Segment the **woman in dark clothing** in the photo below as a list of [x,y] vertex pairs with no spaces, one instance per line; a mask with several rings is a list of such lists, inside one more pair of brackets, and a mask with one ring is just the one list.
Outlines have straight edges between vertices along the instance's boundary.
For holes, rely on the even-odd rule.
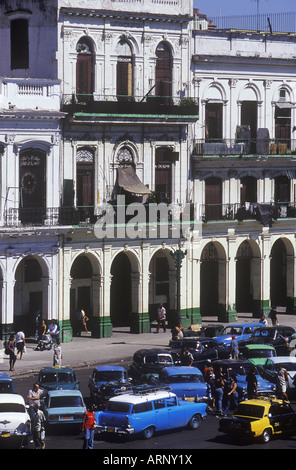
[[15,353],[16,345],[15,338],[14,334],[10,335],[8,346],[9,355],[9,359],[10,371],[14,371],[15,370],[14,367],[17,357]]

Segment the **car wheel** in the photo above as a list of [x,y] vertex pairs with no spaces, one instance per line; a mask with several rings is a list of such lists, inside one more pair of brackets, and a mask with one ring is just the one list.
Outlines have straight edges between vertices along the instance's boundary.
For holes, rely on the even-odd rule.
[[264,443],[268,443],[270,441],[271,437],[271,430],[269,429],[265,429],[262,434],[262,442]]
[[189,427],[193,430],[195,430],[199,428],[201,423],[201,416],[198,414],[196,414],[192,416],[189,422]]
[[151,426],[147,428],[142,431],[143,438],[146,440],[151,439],[154,434],[155,428],[152,426]]

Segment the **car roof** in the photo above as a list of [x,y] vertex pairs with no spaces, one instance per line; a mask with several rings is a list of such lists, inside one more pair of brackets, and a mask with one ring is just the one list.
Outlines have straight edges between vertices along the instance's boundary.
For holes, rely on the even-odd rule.
[[256,349],[254,350],[260,349],[275,350],[275,348],[273,346],[264,344],[248,344],[244,346],[245,348],[250,349]]
[[12,382],[13,381],[12,377],[11,377],[7,374],[3,372],[0,372],[0,381],[8,381]]
[[167,372],[168,375],[174,375],[191,374],[195,374],[202,375],[201,371],[198,368],[190,366],[174,366],[170,367],[165,367],[161,370]]
[[51,397],[56,396],[82,396],[81,392],[78,390],[52,390],[46,393]]
[[274,397],[270,398],[262,396],[263,397],[259,397],[252,399],[248,400],[244,400],[239,403],[239,406],[244,405],[242,406],[248,405],[265,406],[269,406],[272,404],[277,403],[281,404],[285,402],[284,401],[280,399],[278,399]]
[[73,372],[73,369],[69,367],[65,366],[59,367],[49,366],[45,366],[47,367],[43,367],[40,371],[40,373],[49,372]]
[[102,366],[98,366],[93,370],[100,371],[127,371],[122,366],[110,365],[104,365]]
[[4,393],[0,394],[0,403],[12,403],[25,404],[24,399],[21,395],[17,394]]
[[268,358],[269,361],[271,361],[276,364],[283,363],[291,362],[296,364],[296,357],[292,356],[280,356],[276,357]]
[[225,325],[225,328],[235,327],[239,327],[256,326],[262,326],[262,323],[256,322],[244,322],[240,323],[236,323]]
[[144,394],[140,394],[126,393],[113,397],[108,401],[123,403],[121,402],[132,404],[139,404],[144,402],[151,401],[158,399],[161,399],[169,397],[173,397],[177,396],[173,393],[168,391],[154,391],[156,392],[152,392]]

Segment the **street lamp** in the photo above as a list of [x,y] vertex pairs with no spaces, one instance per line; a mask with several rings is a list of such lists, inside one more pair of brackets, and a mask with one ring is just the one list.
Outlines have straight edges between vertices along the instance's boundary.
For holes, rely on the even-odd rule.
[[176,278],[177,286],[177,321],[181,321],[180,297],[181,292],[180,291],[181,270],[182,262],[187,253],[187,250],[183,251],[181,250],[180,245],[177,250],[169,252],[174,260],[177,274]]

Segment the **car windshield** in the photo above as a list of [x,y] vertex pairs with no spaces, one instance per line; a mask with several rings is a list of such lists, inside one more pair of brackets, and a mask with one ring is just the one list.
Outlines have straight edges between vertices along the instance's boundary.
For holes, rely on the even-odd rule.
[[25,413],[26,411],[25,406],[21,404],[17,403],[1,403],[0,406],[0,413]]
[[0,382],[0,393],[11,393],[12,391],[12,383],[10,382]]
[[96,371],[94,377],[97,382],[106,381],[106,382],[117,381],[126,380],[127,378],[127,374],[123,371]]
[[288,363],[282,362],[284,363],[277,364],[276,366],[277,368],[280,364],[280,366],[288,371],[292,371],[295,372],[296,368],[296,363],[292,363],[286,362]]
[[194,383],[192,382],[199,383],[203,383],[204,381],[202,375],[196,374],[179,374],[177,375],[173,375],[168,377],[168,382],[172,384],[177,383]]
[[228,326],[223,329],[221,334],[224,335],[241,335],[242,333],[242,328],[238,327],[232,327]]
[[84,405],[80,396],[58,396],[56,397],[52,397],[50,400],[50,408],[69,407],[81,407]]
[[253,336],[256,337],[260,337],[264,338],[273,339],[275,338],[276,332],[274,330],[260,329],[258,331],[258,329],[254,331]]
[[235,413],[235,416],[242,416],[256,418],[263,418],[265,408],[262,406],[247,404],[239,404],[239,405]]
[[42,374],[40,378],[40,382],[44,384],[44,383],[59,382],[70,383],[74,382],[75,378],[72,373],[68,372],[54,372],[52,373],[46,373]]
[[109,401],[107,406],[106,410],[110,412],[125,413],[129,413],[130,409],[130,404],[128,403],[115,402]]
[[257,349],[255,350],[249,350],[248,353],[248,358],[264,358],[275,357],[276,355],[275,351],[271,349]]
[[235,364],[235,363],[232,365],[227,367],[227,372],[229,376],[232,375],[241,376],[239,375],[244,375],[248,374],[253,367],[252,362],[248,363],[247,362],[243,364]]
[[146,356],[145,361],[148,364],[155,364],[159,363],[164,364],[171,364],[173,363],[172,358],[170,355],[160,354],[156,355],[152,355]]

